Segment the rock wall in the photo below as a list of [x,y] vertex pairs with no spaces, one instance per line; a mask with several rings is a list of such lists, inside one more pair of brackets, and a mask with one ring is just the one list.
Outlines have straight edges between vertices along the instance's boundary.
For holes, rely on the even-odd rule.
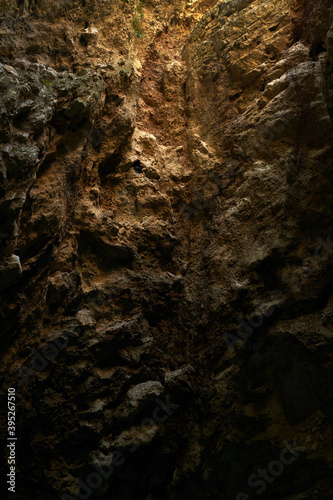
[[[235,0],[223,1],[109,0],[0,1],[0,208],[1,374],[4,386],[17,388],[17,473],[16,498],[43,500],[71,499],[162,500],[333,499],[332,468],[332,378],[333,298],[332,294],[333,82],[333,10],[330,0]],[[6,402],[0,424],[6,435]]]

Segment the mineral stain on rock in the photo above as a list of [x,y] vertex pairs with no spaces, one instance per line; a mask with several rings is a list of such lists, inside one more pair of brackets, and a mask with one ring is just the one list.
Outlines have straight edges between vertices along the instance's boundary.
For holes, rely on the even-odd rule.
[[[251,498],[286,500],[333,499],[332,465],[333,447],[332,422],[333,260],[333,9],[331,0],[174,0],[90,0],[12,1],[0,3],[0,313],[2,400],[1,429],[7,437],[7,388],[16,390],[16,496],[21,500],[93,499],[140,500],[243,500]],[[2,447],[3,478],[9,473],[7,446]]]

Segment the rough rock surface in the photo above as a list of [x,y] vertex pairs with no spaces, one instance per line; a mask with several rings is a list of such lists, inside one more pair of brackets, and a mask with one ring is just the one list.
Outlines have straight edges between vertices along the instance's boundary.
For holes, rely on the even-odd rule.
[[[83,498],[126,500],[245,500],[249,498],[292,500],[333,499],[332,375],[333,301],[331,286],[333,275],[333,10],[331,0],[174,0],[90,0],[18,1],[0,2],[0,210],[1,374],[4,386],[17,388],[17,498],[43,500]],[[281,466],[281,456],[289,445],[295,447]],[[259,476],[258,469],[268,469],[268,479]],[[5,413],[0,422],[6,435]]]

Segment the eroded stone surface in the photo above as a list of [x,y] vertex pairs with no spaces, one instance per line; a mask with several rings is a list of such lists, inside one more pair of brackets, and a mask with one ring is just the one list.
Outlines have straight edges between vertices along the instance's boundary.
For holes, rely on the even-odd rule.
[[16,386],[18,398],[18,496],[22,499],[80,498],[80,486],[101,466],[106,471],[97,487],[88,487],[87,498],[163,500],[259,498],[258,487],[247,483],[249,476],[278,459],[287,442],[302,447],[296,458],[260,493],[260,499],[329,499],[332,495],[332,357],[332,198],[333,22],[331,1],[246,0],[153,1],[116,0],[95,2],[8,2],[1,14],[0,39],[1,60],[0,71],[0,249],[2,376],[6,386]]

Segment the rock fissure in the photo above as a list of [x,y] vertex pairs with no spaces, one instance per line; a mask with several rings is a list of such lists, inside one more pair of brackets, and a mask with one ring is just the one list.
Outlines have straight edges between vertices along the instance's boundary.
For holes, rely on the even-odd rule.
[[[5,387],[16,387],[17,398],[16,496],[22,500],[33,498],[43,500],[72,499],[163,500],[328,499],[333,496],[332,471],[332,264],[333,12],[330,0],[262,0],[198,1],[73,0],[0,2],[0,264],[1,374]],[[289,465],[283,462],[288,443],[300,452]],[[0,423],[6,435],[6,417]]]

